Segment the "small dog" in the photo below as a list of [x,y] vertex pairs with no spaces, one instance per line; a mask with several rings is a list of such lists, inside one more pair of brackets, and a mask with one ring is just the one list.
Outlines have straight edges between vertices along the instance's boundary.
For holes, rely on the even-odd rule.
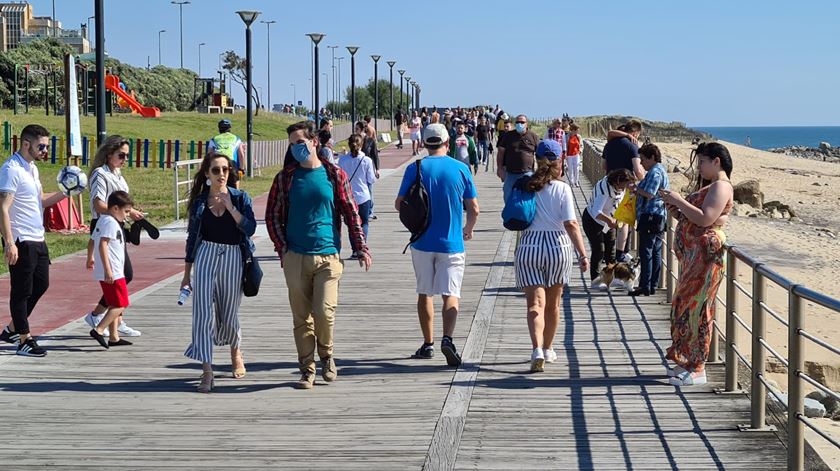
[[633,290],[636,282],[640,274],[640,258],[633,258],[630,262],[624,263],[609,263],[601,271],[599,275],[592,282],[592,286],[602,283],[606,286],[606,291],[609,291],[612,286],[623,288],[629,292]]

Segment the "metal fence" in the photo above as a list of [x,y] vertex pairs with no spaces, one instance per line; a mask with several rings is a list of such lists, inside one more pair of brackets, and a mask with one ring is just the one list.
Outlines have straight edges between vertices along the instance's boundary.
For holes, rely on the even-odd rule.
[[[787,430],[788,470],[804,470],[805,426],[839,449],[840,443],[804,415],[805,383],[840,401],[840,395],[819,382],[805,372],[805,355],[804,342],[808,341],[836,355],[840,355],[840,349],[804,329],[803,306],[805,300],[836,313],[840,313],[840,301],[789,280],[736,246],[725,244],[725,268],[726,278],[723,297],[719,295],[715,301],[725,312],[725,332],[721,331],[716,310],[709,359],[710,363],[720,359],[719,342],[724,342],[725,385],[723,392],[746,392],[738,388],[739,367],[742,363],[750,372],[749,396],[751,403],[751,421],[739,428],[744,431],[773,430],[766,423],[766,398],[768,393],[773,394],[784,409],[784,401],[768,384],[766,373],[767,354],[773,355],[786,369],[788,381]],[[674,219],[669,217],[663,252],[665,284],[667,301],[672,302],[675,285],[679,280],[679,269],[674,248]],[[601,160],[602,144],[585,140],[583,154],[583,172],[593,184],[605,175]],[[781,347],[771,345],[766,337],[768,316],[788,329],[787,356]],[[767,300],[767,281],[787,292],[787,312],[778,312],[769,306]],[[752,281],[750,289],[736,279],[741,265],[749,268]],[[750,334],[749,357],[746,351],[747,346],[738,344],[738,336],[740,328]],[[745,320],[744,311],[739,311],[739,302],[743,297],[750,301],[750,324]]]

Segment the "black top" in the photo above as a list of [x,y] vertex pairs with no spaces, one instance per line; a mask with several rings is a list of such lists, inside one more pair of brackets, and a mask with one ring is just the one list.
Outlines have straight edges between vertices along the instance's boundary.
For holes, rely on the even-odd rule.
[[603,149],[602,158],[606,160],[607,173],[619,169],[627,169],[633,171],[632,159],[639,158],[638,147],[631,142],[629,138],[623,137],[609,140]]
[[522,173],[533,170],[536,148],[539,142],[539,138],[532,131],[526,131],[523,135],[516,131],[511,131],[506,133],[501,137],[497,147],[505,149],[503,165],[508,173]]
[[202,239],[211,242],[232,245],[238,245],[241,239],[241,235],[235,220],[231,214],[226,210],[222,216],[215,216],[208,206],[203,212],[202,216],[201,231]]
[[490,132],[490,126],[486,124],[479,124],[476,128],[476,136],[478,141],[488,141]]
[[396,112],[394,116],[395,122],[397,125],[401,125],[403,122],[403,113],[398,111],[399,112]]

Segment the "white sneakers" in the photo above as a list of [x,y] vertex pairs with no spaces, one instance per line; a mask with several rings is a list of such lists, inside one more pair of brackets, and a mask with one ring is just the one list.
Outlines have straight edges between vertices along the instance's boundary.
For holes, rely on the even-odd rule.
[[698,373],[694,373],[683,370],[683,372],[676,375],[676,376],[669,378],[669,384],[676,386],[685,386],[702,385],[707,383],[705,371]]
[[[137,337],[142,335],[141,331],[132,328],[123,321],[121,319],[118,329],[119,333],[124,336],[131,337]],[[93,313],[88,313],[84,318],[85,322],[93,328],[94,328],[101,322],[105,315],[93,315]],[[103,336],[109,336],[109,330],[106,328],[103,333]]]
[[606,284],[602,282],[596,282],[598,283],[593,283],[591,286],[593,290],[606,291],[608,288]]
[[546,363],[552,363],[556,361],[558,356],[557,355],[553,348],[548,348],[550,349],[543,349],[543,353],[545,360]]
[[544,370],[545,356],[542,348],[534,348],[531,357],[531,363],[530,372],[543,372]]

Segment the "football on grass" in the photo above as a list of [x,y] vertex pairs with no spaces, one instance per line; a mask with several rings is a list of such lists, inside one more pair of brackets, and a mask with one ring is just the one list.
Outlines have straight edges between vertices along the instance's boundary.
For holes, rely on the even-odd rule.
[[77,166],[66,166],[57,174],[57,182],[60,191],[66,195],[73,196],[80,194],[84,191],[88,183],[86,174]]

